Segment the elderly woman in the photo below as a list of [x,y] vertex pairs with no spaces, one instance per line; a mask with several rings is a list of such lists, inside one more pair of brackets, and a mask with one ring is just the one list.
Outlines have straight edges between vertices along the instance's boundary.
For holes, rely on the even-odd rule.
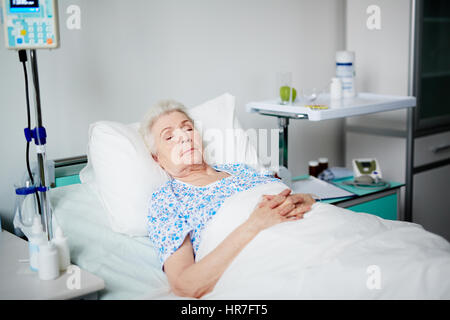
[[204,160],[202,139],[183,105],[173,100],[165,100],[149,110],[142,123],[140,130],[153,158],[172,178],[153,194],[149,203],[149,236],[155,247],[159,248],[159,256],[162,268],[166,274],[172,290],[176,295],[200,298],[211,291],[229,265],[247,244],[260,232],[277,224],[301,219],[315,201],[309,194],[293,194],[287,189],[276,195],[264,195],[263,199],[250,215],[248,219],[227,236],[213,251],[199,261],[195,262],[195,256],[202,238],[202,232],[205,227],[214,217],[226,199],[237,193],[253,188],[258,185],[280,181],[272,176],[262,174],[247,165],[241,164],[209,166]]

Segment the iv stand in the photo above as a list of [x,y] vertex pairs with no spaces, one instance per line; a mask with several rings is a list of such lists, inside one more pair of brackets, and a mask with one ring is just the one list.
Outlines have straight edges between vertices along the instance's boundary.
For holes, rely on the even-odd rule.
[[47,235],[47,240],[51,240],[53,237],[52,218],[52,214],[49,199],[47,192],[49,188],[48,170],[46,164],[46,151],[45,147],[46,141],[46,132],[42,122],[41,104],[40,97],[39,80],[37,62],[36,49],[30,50],[32,75],[35,99],[35,105],[36,127],[32,133],[36,146],[37,157],[39,173],[40,185],[37,187],[41,201],[40,200],[41,210],[41,220],[43,220],[44,231]]

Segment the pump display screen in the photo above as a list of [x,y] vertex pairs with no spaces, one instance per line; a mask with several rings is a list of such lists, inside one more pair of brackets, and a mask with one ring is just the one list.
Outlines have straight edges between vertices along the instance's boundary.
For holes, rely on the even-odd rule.
[[38,12],[39,10],[39,0],[10,0],[10,8],[11,12]]

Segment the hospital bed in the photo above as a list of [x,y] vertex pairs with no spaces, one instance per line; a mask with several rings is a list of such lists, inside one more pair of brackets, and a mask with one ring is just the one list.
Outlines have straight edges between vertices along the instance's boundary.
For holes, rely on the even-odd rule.
[[[306,218],[294,223],[278,225],[258,235],[236,258],[223,275],[212,292],[204,296],[205,299],[347,299],[450,298],[450,244],[442,238],[425,231],[418,225],[382,219],[370,214],[354,212],[324,203],[318,203]],[[90,126],[88,150],[89,162],[85,157],[55,161],[55,187],[49,191],[54,216],[68,238],[73,263],[105,280],[105,290],[99,292],[99,299],[180,299],[172,294],[167,279],[160,266],[158,256],[147,235],[147,202],[151,191],[148,185],[153,184],[155,188],[163,184],[165,177],[160,167],[151,160],[135,124],[128,125],[108,122],[99,122]],[[260,186],[235,194],[227,200],[202,232],[202,242],[195,259],[201,259],[215,248],[253,209],[262,194],[276,194],[287,186],[279,182]],[[235,115],[235,98],[228,93],[189,110],[193,119],[202,121],[204,129],[241,129]],[[224,154],[233,155],[232,163],[257,164],[257,154],[243,131],[236,130],[237,138],[225,146]],[[366,282],[372,264],[379,265],[383,272],[383,290],[371,290]],[[206,154],[207,163],[214,164],[214,159]]]
[[[377,291],[368,291],[362,299],[375,299],[379,298],[398,299],[397,286],[406,283],[404,278],[412,280],[412,286],[416,292],[426,291],[425,298],[434,297],[434,289],[429,287],[430,282],[434,287],[439,281],[434,277],[438,275],[445,276],[449,274],[445,269],[450,257],[445,241],[436,236],[422,232],[421,237],[413,235],[416,231],[420,233],[420,228],[396,226],[399,222],[390,222],[362,213],[355,213],[347,217],[345,209],[322,208],[322,215],[326,215],[327,210],[341,210],[342,217],[334,222],[340,224],[339,230],[326,227],[322,230],[320,225],[325,225],[327,218],[316,217],[315,219],[326,219],[318,223],[311,223],[301,231],[305,238],[296,244],[302,252],[301,256],[311,260],[303,265],[297,264],[298,259],[293,259],[292,249],[285,245],[280,251],[278,241],[283,240],[278,238],[263,245],[254,243],[245,255],[236,260],[238,264],[229,268],[226,273],[227,279],[218,284],[218,291],[205,299],[260,299],[266,297],[265,291],[271,288],[279,298],[291,299],[294,291],[291,284],[281,284],[274,280],[267,279],[266,274],[278,275],[277,279],[284,279],[283,274],[292,275],[285,279],[290,283],[301,281],[294,287],[306,289],[296,297],[304,299],[345,299],[353,297],[355,293],[339,286],[339,279],[334,272],[342,275],[343,279],[352,279],[351,274],[361,273],[358,277],[364,288],[367,275],[364,268],[362,273],[359,267],[367,262],[393,260],[393,265],[389,268],[394,272],[390,277],[387,270],[383,270],[383,277],[389,278],[395,284],[388,289],[385,296],[379,296]],[[77,171],[83,167],[82,163],[61,167],[57,160],[55,185],[61,185],[50,190],[50,198],[54,216],[68,237],[71,253],[72,263],[102,278],[105,282],[105,289],[99,292],[98,299],[185,299],[172,294],[166,277],[160,267],[156,250],[147,237],[132,237],[113,231],[110,227],[104,207],[96,194],[97,190],[87,183],[79,183]],[[213,229],[205,236],[209,243],[221,241],[215,237],[228,227],[232,228],[222,215],[219,220],[213,222]],[[423,253],[414,249],[413,243],[423,239],[429,245],[434,242],[437,246],[428,257],[434,261],[423,260]],[[278,263],[273,271],[272,263],[263,264],[264,268],[252,266],[252,261],[272,258],[268,252],[279,252]],[[363,221],[368,219],[375,223],[375,229],[362,231],[353,228]],[[436,291],[436,297],[447,296],[450,292],[450,286],[444,285]],[[240,200],[235,202],[238,206],[248,208],[246,195],[242,194]],[[240,277],[244,277],[240,281],[248,284],[235,291],[236,281]],[[397,228],[405,241],[396,242],[396,233],[392,228]],[[238,210],[231,205],[227,210],[227,215]],[[350,245],[353,241],[352,250],[339,251]],[[298,229],[286,230],[286,237],[290,232],[298,233]],[[314,250],[308,249],[308,240],[313,246]],[[290,243],[295,237],[284,238]],[[404,268],[404,272],[398,273],[398,267]],[[405,265],[412,262],[416,267]],[[415,270],[420,270],[419,274],[414,274]],[[379,227],[385,231],[376,231]],[[331,295],[326,292],[334,291]],[[328,245],[330,241],[336,243]],[[266,279],[261,283],[259,279]],[[258,292],[264,293],[261,297]]]

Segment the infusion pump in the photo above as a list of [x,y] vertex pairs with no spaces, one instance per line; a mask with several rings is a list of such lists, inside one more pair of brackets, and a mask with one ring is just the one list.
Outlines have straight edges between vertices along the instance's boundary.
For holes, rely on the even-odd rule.
[[1,0],[3,3],[3,18],[6,46],[9,49],[19,50],[24,49],[51,49],[59,47],[59,36],[58,13],[56,0]]

